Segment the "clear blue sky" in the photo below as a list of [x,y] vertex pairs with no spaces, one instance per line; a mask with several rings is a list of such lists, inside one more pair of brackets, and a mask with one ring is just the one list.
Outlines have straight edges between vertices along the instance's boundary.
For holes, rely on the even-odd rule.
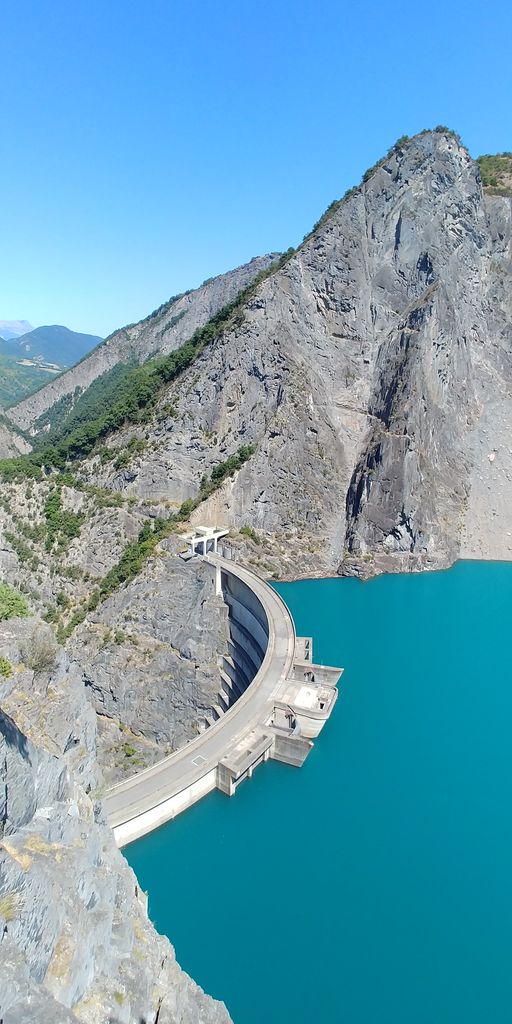
[[402,134],[445,123],[460,132],[472,154],[512,149],[512,18],[510,2],[403,2],[319,0],[261,0],[257,3],[208,0],[5,0],[1,7],[0,319],[28,318],[34,325],[54,322],[101,335],[145,315],[171,295],[261,253],[297,244],[330,201],[343,193]]

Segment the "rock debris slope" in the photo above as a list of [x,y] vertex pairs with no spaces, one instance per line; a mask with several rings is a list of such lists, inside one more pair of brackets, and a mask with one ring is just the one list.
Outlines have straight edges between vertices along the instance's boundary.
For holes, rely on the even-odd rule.
[[[245,307],[244,316],[198,357],[164,397],[173,402],[173,417],[157,416],[144,432],[151,443],[148,452],[125,474],[104,469],[103,483],[133,495],[179,501],[197,493],[200,477],[242,444],[256,444],[254,456],[195,512],[195,519],[238,527],[246,525],[265,536],[270,564],[285,574],[339,571],[366,574],[382,570],[432,568],[448,564],[458,557],[511,557],[512,538],[505,528],[504,514],[512,498],[512,448],[509,443],[512,412],[511,199],[484,195],[477,165],[452,132],[425,132],[392,151],[367,181],[333,209],[281,269],[261,283]],[[133,431],[112,441],[123,444]]]

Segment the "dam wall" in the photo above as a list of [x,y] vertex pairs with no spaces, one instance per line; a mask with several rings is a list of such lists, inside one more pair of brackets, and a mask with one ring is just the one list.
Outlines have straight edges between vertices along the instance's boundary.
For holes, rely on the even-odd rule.
[[263,662],[269,641],[269,621],[263,605],[254,591],[248,584],[228,570],[221,570],[221,588],[223,597],[229,609],[228,625],[232,649],[232,655],[235,671],[234,682],[239,684],[239,688],[243,691],[252,680]]
[[173,818],[216,788],[231,797],[244,779],[250,778],[258,765],[271,758],[297,766],[302,765],[333,708],[337,695],[336,685],[342,670],[312,664],[312,638],[297,638],[289,610],[276,592],[248,569],[213,553],[200,556],[212,571],[212,584],[228,605],[229,649],[219,665],[219,701],[204,724],[204,731],[180,750],[112,788],[106,796],[106,812],[119,846],[123,846]]

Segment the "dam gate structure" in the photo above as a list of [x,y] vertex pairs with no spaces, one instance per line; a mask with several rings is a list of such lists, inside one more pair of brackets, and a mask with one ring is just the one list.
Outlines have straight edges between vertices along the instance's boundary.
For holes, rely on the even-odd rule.
[[[208,530],[208,553],[191,552],[186,557],[200,557],[211,570],[213,584],[228,606],[229,646],[219,665],[219,693],[212,714],[205,718],[201,733],[182,748],[148,768],[111,788],[106,797],[107,815],[119,846],[123,846],[173,818],[215,788],[232,797],[243,780],[251,777],[255,769],[270,758],[300,767],[312,749],[314,741],[332,712],[338,695],[337,684],[343,669],[314,664],[312,637],[297,637],[291,614],[278,594],[263,580],[246,567],[220,556],[213,535],[216,531]],[[201,536],[201,547],[205,548],[206,527]]]

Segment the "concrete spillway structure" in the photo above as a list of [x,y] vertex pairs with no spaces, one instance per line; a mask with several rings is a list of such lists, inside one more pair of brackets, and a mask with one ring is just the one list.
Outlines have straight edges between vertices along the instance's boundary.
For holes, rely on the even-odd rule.
[[297,638],[292,618],[285,604],[274,590],[248,569],[212,554],[205,557],[217,592],[222,594],[229,608],[230,648],[220,667],[219,701],[215,713],[201,734],[180,750],[111,789],[106,798],[107,815],[119,846],[123,846],[173,818],[216,787],[231,796],[243,780],[250,777],[257,765],[271,758],[301,767],[334,706],[338,693],[336,685],[343,670],[312,663],[312,638]]

